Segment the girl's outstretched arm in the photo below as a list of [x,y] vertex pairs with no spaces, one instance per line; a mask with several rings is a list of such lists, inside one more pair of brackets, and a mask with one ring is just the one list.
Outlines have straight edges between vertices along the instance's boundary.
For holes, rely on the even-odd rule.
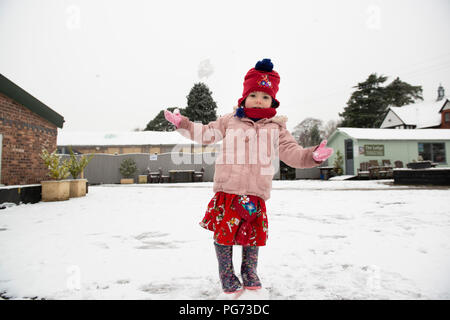
[[323,163],[332,153],[333,149],[329,148],[325,148],[326,140],[322,142],[319,146],[315,146],[310,148],[304,148],[298,144],[294,137],[283,127],[280,132],[279,139],[279,156],[282,161],[288,165],[295,168],[310,168],[315,167]]
[[218,118],[216,121],[213,121],[205,125],[201,123],[195,123],[191,121],[186,117],[181,115],[177,109],[172,113],[166,109],[164,112],[165,118],[177,127],[177,131],[185,137],[194,141],[201,144],[210,144],[215,143],[220,141],[224,138],[226,131],[226,125],[228,121],[233,115],[232,113],[226,115]]

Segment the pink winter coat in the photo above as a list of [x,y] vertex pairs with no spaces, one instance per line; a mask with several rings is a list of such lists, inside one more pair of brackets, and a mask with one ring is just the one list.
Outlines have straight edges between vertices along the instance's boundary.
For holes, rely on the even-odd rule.
[[286,128],[287,116],[278,116],[268,119],[262,119],[256,122],[246,117],[242,118],[235,117],[234,112],[225,115],[206,125],[190,121],[187,117],[183,116],[177,131],[184,136],[201,144],[210,144],[222,141],[221,151],[216,159],[213,189],[214,192],[222,191],[227,193],[243,195],[256,195],[267,201],[270,197],[273,175],[279,170],[279,160],[294,168],[311,168],[322,164],[312,159],[312,153],[316,147],[304,148],[300,146]]

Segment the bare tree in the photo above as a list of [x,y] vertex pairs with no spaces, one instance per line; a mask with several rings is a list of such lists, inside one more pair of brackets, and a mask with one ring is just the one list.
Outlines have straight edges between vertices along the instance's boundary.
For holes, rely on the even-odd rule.
[[329,120],[325,125],[323,135],[324,139],[328,139],[335,130],[340,126],[341,126],[342,120]]
[[312,133],[318,129],[321,137],[323,136],[323,121],[318,119],[312,118],[306,118],[299,124],[294,127],[292,134],[299,144],[305,147],[312,146],[318,138],[312,137]]

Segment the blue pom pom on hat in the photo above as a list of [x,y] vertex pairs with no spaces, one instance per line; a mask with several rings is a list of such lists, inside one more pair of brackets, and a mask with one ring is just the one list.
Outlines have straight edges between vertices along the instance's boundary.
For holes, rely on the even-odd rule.
[[255,69],[261,71],[272,72],[273,68],[273,63],[270,61],[272,60],[267,58],[257,62],[255,66]]

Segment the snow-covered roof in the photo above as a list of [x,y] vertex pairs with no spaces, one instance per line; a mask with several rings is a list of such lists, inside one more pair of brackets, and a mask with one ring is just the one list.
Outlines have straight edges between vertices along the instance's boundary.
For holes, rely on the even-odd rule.
[[334,136],[339,132],[344,133],[353,138],[363,140],[450,140],[450,129],[396,129],[364,128],[352,128],[343,127],[335,129],[336,130],[329,139],[330,142]]
[[159,145],[196,144],[196,143],[186,138],[177,132],[146,131],[134,132],[75,132],[60,130],[57,137],[57,146],[67,146],[71,145],[76,146],[104,146],[147,145]]
[[401,120],[405,125],[416,125],[416,128],[427,128],[435,126],[439,126],[441,123],[441,115],[439,112],[442,107],[447,100],[445,96],[443,100],[437,101],[425,101],[411,104],[400,107],[395,107],[391,106],[390,108]]

